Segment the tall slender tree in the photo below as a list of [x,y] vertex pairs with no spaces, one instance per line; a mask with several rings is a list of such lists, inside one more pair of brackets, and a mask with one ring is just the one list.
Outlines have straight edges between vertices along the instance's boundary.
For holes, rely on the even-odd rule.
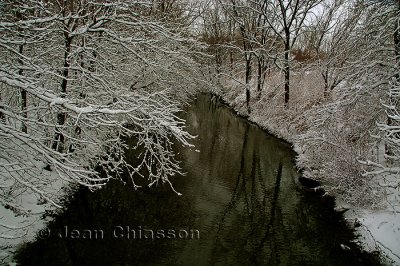
[[291,51],[295,44],[299,36],[307,18],[314,7],[315,7],[323,1],[319,0],[288,0],[278,0],[276,1],[267,1],[268,4],[264,12],[266,21],[274,32],[281,40],[284,45],[284,49],[283,70],[285,78],[284,91],[284,100],[285,106],[289,106],[290,92],[290,83],[291,61]]

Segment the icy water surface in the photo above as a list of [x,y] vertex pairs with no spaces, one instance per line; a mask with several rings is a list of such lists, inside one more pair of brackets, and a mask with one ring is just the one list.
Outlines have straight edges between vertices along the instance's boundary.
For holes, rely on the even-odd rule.
[[[351,241],[354,237],[352,232],[345,227],[342,217],[334,212],[332,199],[318,197],[303,191],[296,180],[298,176],[294,163],[295,154],[289,145],[269,135],[236,115],[217,100],[205,95],[200,95],[182,116],[187,120],[189,132],[199,137],[193,141],[195,148],[176,147],[177,156],[182,162],[182,166],[187,175],[173,178],[175,189],[184,195],[179,196],[166,185],[153,189],[147,188],[134,192],[129,185],[112,182],[101,190],[91,193],[82,188],[71,197],[64,214],[56,217],[41,234],[36,242],[27,244],[18,251],[17,258],[21,265],[378,265],[374,257],[360,252]],[[134,151],[128,151],[128,159],[135,159]],[[342,245],[350,246],[351,250],[343,250]]]

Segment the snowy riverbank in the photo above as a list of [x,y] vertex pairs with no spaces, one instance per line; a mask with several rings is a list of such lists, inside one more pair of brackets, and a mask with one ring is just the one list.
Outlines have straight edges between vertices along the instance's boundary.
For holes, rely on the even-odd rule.
[[[358,205],[353,202],[348,203],[349,197],[334,193],[329,193],[336,197],[336,209],[341,210],[348,209],[345,213],[345,218],[348,222],[349,226],[354,228],[359,235],[357,242],[368,252],[380,252],[383,263],[396,265],[400,264],[400,203],[399,205],[400,194],[398,188],[384,188],[379,192],[384,195],[369,208],[368,204],[362,205]],[[316,164],[313,160],[312,156],[307,156],[310,152],[304,154],[304,132],[301,127],[308,118],[304,113],[299,115],[299,110],[286,112],[283,108],[279,110],[273,110],[273,105],[268,107],[268,100],[274,101],[277,97],[272,97],[254,96],[250,104],[251,110],[250,116],[247,113],[244,91],[241,86],[230,85],[224,88],[215,90],[213,93],[219,96],[240,115],[245,117],[250,121],[255,123],[268,132],[292,144],[293,148],[299,155],[296,162],[299,169],[304,169],[309,162]],[[320,173],[326,174],[329,169],[315,169],[310,171],[310,166],[303,174],[311,178],[318,178],[323,184],[327,181],[320,177]],[[383,182],[389,185],[390,181],[387,178],[382,181],[373,180],[373,186],[379,187]],[[257,92],[252,91],[253,95],[257,95]],[[347,175],[344,170],[342,175]],[[279,97],[283,95],[275,95]],[[321,168],[325,168],[322,164]],[[391,178],[399,178],[394,176]]]
[[[39,232],[45,227],[47,222],[46,213],[48,211],[57,209],[56,207],[38,196],[30,190],[24,190],[15,198],[15,203],[21,206],[21,211],[13,211],[11,206],[4,207],[4,206],[0,204],[0,264],[5,265],[11,264],[13,260],[13,256],[18,247],[34,240]],[[40,178],[49,185],[47,187],[47,192],[56,195],[60,199],[66,196],[71,187],[58,177],[56,172],[44,170],[45,164],[37,162],[35,166],[41,170]]]

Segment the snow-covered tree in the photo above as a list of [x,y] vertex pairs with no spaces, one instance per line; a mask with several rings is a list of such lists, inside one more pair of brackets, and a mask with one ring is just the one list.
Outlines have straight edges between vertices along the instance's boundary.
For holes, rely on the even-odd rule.
[[[328,191],[333,194],[339,195],[346,200],[360,205],[379,202],[381,188],[376,181],[376,176],[382,180],[381,185],[385,183],[382,175],[389,174],[398,174],[398,154],[398,143],[396,134],[398,102],[396,95],[398,85],[397,78],[399,71],[395,46],[396,41],[397,21],[399,16],[397,7],[393,1],[351,1],[342,14],[346,14],[347,18],[342,23],[336,24],[339,28],[335,30],[329,43],[327,58],[332,58],[331,65],[324,65],[331,69],[334,78],[338,73],[342,83],[332,91],[328,90],[332,98],[320,105],[313,108],[307,113],[309,129],[303,136],[303,150],[304,154],[300,155],[300,161],[305,167],[307,175],[324,180]],[[387,155],[388,161],[382,161],[382,155],[386,152],[382,148],[383,143],[392,151]]]
[[[363,176],[378,175],[387,175],[398,176],[395,179],[391,178],[386,182],[381,182],[382,186],[399,187],[400,181],[398,177],[400,173],[400,1],[377,1],[371,5],[370,9],[374,12],[372,18],[381,23],[377,23],[377,28],[379,33],[374,33],[387,42],[372,52],[381,56],[372,61],[370,65],[375,67],[375,71],[381,75],[375,75],[379,80],[374,79],[366,83],[371,89],[382,88],[386,93],[385,97],[380,98],[385,109],[386,121],[378,121],[377,125],[381,133],[377,137],[382,140],[385,145],[385,161],[374,160],[376,161],[366,160],[361,163],[372,166],[372,168],[367,169]],[[376,69],[382,70],[379,73]],[[371,72],[370,77],[374,74]]]
[[265,19],[268,24],[283,44],[284,49],[283,54],[283,70],[285,78],[284,93],[284,102],[286,107],[289,103],[290,95],[290,82],[291,60],[291,51],[293,48],[300,35],[301,31],[305,25],[305,22],[307,18],[316,6],[323,2],[320,0],[308,0],[304,1],[298,0],[293,1],[280,0],[276,1],[267,1],[267,5],[264,9]]
[[[78,183],[93,189],[101,187],[111,178],[121,178],[124,171],[129,173],[133,187],[138,187],[137,176],[147,177],[150,186],[160,182],[171,184],[169,177],[181,172],[172,150],[173,139],[187,146],[192,136],[185,131],[184,121],[176,116],[180,105],[202,85],[195,57],[201,47],[181,30],[177,32],[172,31],[169,26],[150,15],[144,16],[139,13],[150,7],[150,3],[143,1],[89,1],[85,0],[67,1],[62,0],[46,1],[25,1],[3,1],[0,5],[1,18],[0,25],[0,115],[0,203],[20,213],[29,213],[17,199],[25,191],[34,192],[46,201],[58,206],[58,192],[52,190],[51,185],[55,177],[66,182]],[[136,140],[135,150],[141,151],[137,165],[131,165],[125,161],[124,152],[128,148],[125,141],[129,136]]]
[[250,103],[251,94],[250,89],[250,83],[252,76],[253,59],[254,53],[253,41],[254,37],[257,33],[257,22],[260,18],[260,17],[255,10],[253,4],[249,1],[234,0],[226,1],[219,0],[219,4],[220,4],[227,15],[229,19],[235,26],[238,32],[237,36],[240,36],[238,44],[236,46],[236,50],[242,54],[244,61],[244,83],[246,98],[246,106],[248,115],[251,112]]
[[310,24],[306,26],[303,33],[300,37],[300,47],[301,51],[308,61],[308,68],[316,70],[322,77],[324,84],[324,94],[325,98],[329,96],[334,88],[335,88],[344,80],[347,65],[346,64],[348,58],[356,49],[356,39],[353,32],[357,25],[359,18],[362,13],[362,9],[351,8],[352,4],[351,2],[340,0],[323,1],[319,6],[319,12],[316,13]]

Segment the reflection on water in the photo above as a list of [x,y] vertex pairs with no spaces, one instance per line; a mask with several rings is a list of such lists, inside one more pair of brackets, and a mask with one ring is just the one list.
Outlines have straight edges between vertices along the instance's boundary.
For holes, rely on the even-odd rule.
[[[374,265],[378,264],[372,256],[362,253],[350,242],[354,237],[351,231],[347,230],[339,215],[332,211],[332,199],[323,199],[307,194],[295,183],[298,175],[294,166],[294,153],[288,145],[266,134],[255,126],[236,116],[227,108],[207,95],[201,95],[182,116],[187,119],[189,133],[199,136],[194,142],[195,148],[176,147],[176,153],[188,175],[174,178],[175,187],[183,196],[176,195],[166,186],[133,192],[130,186],[114,182],[94,194],[82,189],[72,197],[64,214],[56,218],[37,242],[27,244],[20,249],[16,259],[23,265]],[[127,157],[134,160],[135,152],[130,150]],[[342,250],[341,243],[351,247],[350,251]]]

